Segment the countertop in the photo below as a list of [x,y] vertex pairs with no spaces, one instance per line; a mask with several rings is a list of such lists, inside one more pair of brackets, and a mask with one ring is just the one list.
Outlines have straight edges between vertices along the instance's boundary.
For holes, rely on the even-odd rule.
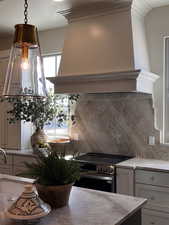
[[[36,224],[39,225],[119,225],[122,223],[132,215],[138,210],[142,208],[146,201],[145,199],[138,198],[121,195],[86,189],[79,188],[77,187],[73,187],[70,198],[69,206],[64,207],[53,211],[46,217]],[[0,218],[0,225],[15,225],[9,220]]]
[[6,154],[11,155],[17,155],[15,156],[19,155],[24,156],[29,156],[34,157],[35,155],[33,152],[33,150],[5,150]]
[[117,164],[116,167],[124,168],[139,169],[153,170],[165,172],[169,172],[169,161],[160,160],[150,159],[136,158],[132,158],[134,159],[130,159]]

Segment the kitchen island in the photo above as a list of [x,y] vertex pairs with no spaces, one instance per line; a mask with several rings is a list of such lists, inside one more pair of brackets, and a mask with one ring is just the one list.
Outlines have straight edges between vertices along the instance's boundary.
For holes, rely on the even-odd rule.
[[[68,206],[58,209],[54,210],[47,216],[37,223],[39,225],[141,225],[141,210],[144,205],[147,201],[144,199],[138,198],[110,193],[86,189],[75,187],[73,187],[70,198],[70,201]],[[0,225],[15,225],[16,223],[6,218],[1,216],[0,221]],[[23,225],[25,223],[20,223]]]

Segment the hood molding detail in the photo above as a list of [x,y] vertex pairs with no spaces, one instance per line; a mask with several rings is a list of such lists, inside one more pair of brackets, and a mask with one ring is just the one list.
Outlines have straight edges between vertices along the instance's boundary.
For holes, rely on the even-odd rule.
[[134,70],[132,71],[125,71],[117,72],[102,74],[83,75],[65,76],[61,76],[48,78],[55,86],[55,93],[102,93],[123,92],[140,92],[147,93],[151,94],[153,91],[153,85],[155,81],[160,77],[156,75],[155,74],[143,71],[138,70]]

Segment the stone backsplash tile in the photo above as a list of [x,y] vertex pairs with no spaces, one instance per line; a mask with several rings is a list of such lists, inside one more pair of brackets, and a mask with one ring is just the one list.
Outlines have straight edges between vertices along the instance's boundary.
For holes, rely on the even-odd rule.
[[[136,93],[113,93],[109,94],[85,94],[80,97],[76,110],[76,124],[72,128],[72,136],[77,133],[79,138],[79,141],[75,143],[73,148],[81,152],[101,152],[115,154],[122,154],[147,158],[158,158],[160,159],[169,160],[169,147],[167,146],[160,145],[160,134],[154,127],[154,113],[152,101],[152,96],[148,94]],[[148,136],[155,136],[156,142],[156,146],[148,146]]]

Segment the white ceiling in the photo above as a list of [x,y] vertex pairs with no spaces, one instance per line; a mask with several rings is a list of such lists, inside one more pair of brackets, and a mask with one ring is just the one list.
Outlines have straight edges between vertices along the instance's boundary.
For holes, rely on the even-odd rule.
[[[56,12],[59,11],[71,8],[73,4],[80,4],[88,2],[90,3],[97,2],[105,2],[120,1],[118,0],[63,0],[59,2],[55,2],[52,0],[28,0],[29,4],[29,14],[30,18],[29,23],[35,24],[38,28],[40,30],[45,30],[63,26],[66,25],[66,21],[63,16],[62,16]],[[23,23],[23,10],[24,0],[0,0],[0,36],[3,37],[7,36],[12,33],[14,29],[14,25],[19,23]],[[166,5],[169,5],[169,0],[132,0],[134,1],[143,7],[143,8],[148,6],[147,5],[151,8],[158,7]]]
[[[52,0],[28,0],[29,4],[29,22],[38,26],[39,30],[51,29],[57,27],[64,26],[66,22],[64,18],[64,17],[59,14],[56,13],[57,10],[61,10],[69,8],[69,4],[65,2],[55,2]],[[5,36],[12,32],[14,28],[14,25],[19,23],[23,23],[24,17],[23,13],[24,9],[24,0],[0,0],[0,36]]]
[[[148,4],[150,4],[153,8],[162,6],[169,5],[169,0],[146,0]],[[139,0],[137,1],[141,1],[143,0]]]

